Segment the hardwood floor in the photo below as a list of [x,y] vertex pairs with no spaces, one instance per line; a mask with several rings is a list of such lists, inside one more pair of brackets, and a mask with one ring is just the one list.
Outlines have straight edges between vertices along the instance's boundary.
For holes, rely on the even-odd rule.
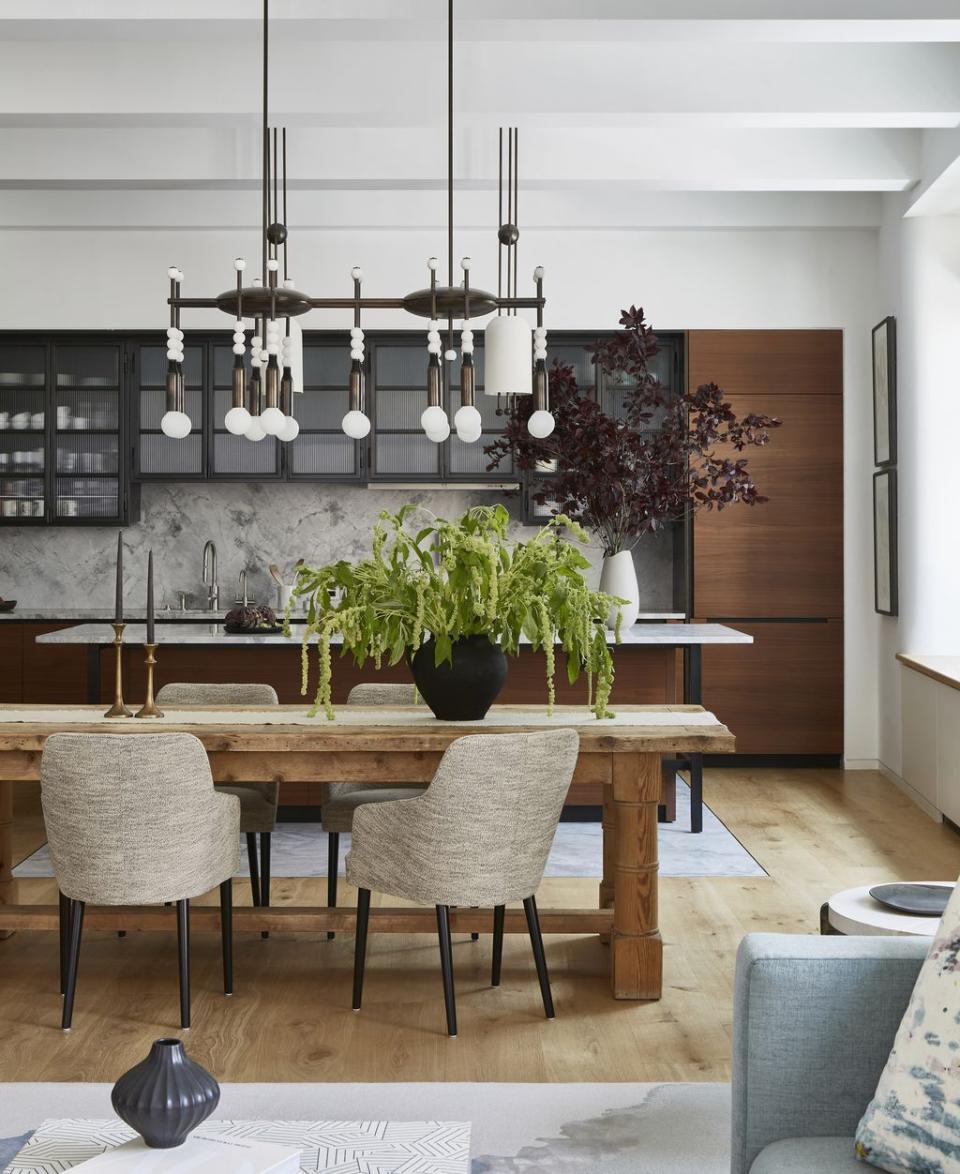
[[[185,1035],[191,1053],[224,1081],[598,1081],[727,1080],[729,1073],[734,958],[741,936],[751,931],[817,932],[819,904],[837,889],[887,879],[950,879],[960,874],[960,836],[930,820],[882,776],[872,772],[711,770],[705,780],[705,800],[767,870],[769,877],[661,880],[661,923],[665,945],[664,999],[652,1004],[614,1002],[610,997],[605,948],[594,937],[547,938],[558,1019],[544,1021],[529,945],[523,938],[506,938],[502,987],[489,989],[489,940],[456,939],[455,956],[460,1036],[446,1038],[437,946],[433,936],[371,938],[362,1013],[350,1011],[352,936],[341,935],[333,942],[300,935],[237,938],[236,993],[230,1000],[220,994],[219,945],[214,934],[194,934],[194,1029]],[[81,960],[74,1030],[60,1033],[56,935],[25,931],[0,944],[0,1080],[112,1080],[144,1055],[150,1040],[177,1033],[176,955],[174,935],[89,933]],[[597,881],[563,879],[545,881],[540,902],[573,906],[593,903]],[[32,851],[43,835],[35,796],[24,796],[17,811],[17,858]],[[324,880],[276,879],[273,901],[323,902]],[[52,881],[21,881],[22,901],[55,900]],[[242,882],[237,897],[249,900]]]

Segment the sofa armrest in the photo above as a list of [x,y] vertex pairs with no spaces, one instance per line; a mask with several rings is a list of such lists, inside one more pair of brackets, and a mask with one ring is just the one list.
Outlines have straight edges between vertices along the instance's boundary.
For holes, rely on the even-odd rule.
[[781,1138],[813,1136],[851,1136],[876,1087],[931,940],[925,938],[816,936],[756,934],[746,936],[738,951],[734,1009],[733,1069],[732,1174],[747,1174],[755,1157],[767,1145]]

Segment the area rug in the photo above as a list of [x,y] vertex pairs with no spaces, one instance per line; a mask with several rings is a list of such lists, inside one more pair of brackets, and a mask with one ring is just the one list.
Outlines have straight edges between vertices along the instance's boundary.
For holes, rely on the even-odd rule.
[[[426,1111],[435,1120],[470,1120],[473,1174],[728,1174],[729,1157],[730,1086],[717,1084],[600,1084],[395,1083],[391,1084],[224,1084],[216,1119],[257,1119],[422,1120]],[[13,1138],[26,1132],[48,1117],[111,1118],[108,1084],[0,1084],[0,1137]],[[0,1171],[16,1152],[23,1140],[0,1146]]]
[[[676,822],[658,826],[660,875],[670,877],[765,876],[765,871],[709,808],[704,807],[703,831],[695,835],[690,833],[690,788],[678,777]],[[273,835],[271,850],[271,872],[274,877],[325,877],[327,870],[326,838],[319,823],[280,823]],[[570,822],[559,824],[546,869],[546,877],[600,878],[602,874],[602,829],[599,823]],[[25,878],[50,878],[53,874],[48,851],[46,844],[14,869],[14,876]],[[344,860],[350,844],[350,834],[341,834],[340,873],[344,872]],[[243,851],[241,876],[249,876]]]

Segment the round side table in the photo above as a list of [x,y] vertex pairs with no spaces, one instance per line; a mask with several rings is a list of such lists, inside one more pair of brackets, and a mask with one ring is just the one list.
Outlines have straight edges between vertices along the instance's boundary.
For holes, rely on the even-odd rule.
[[[833,895],[821,908],[820,917],[821,933],[864,936],[914,936],[933,937],[937,931],[941,919],[934,917],[923,917],[899,913],[881,904],[871,897],[869,891],[874,885],[867,885],[842,891]],[[927,883],[948,888],[954,888],[954,882],[931,881]]]

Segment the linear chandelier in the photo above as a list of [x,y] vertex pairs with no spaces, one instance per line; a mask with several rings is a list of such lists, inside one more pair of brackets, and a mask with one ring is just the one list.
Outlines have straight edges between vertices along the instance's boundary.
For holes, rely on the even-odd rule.
[[[460,322],[460,404],[453,423],[460,440],[471,444],[481,439],[481,416],[475,404],[474,320],[496,314],[484,328],[486,394],[492,396],[533,395],[533,408],[527,428],[540,439],[551,434],[555,421],[549,410],[542,266],[534,271],[535,296],[523,298],[517,294],[518,192],[519,130],[509,127],[506,142],[506,187],[504,183],[504,134],[500,130],[498,261],[497,294],[470,286],[470,257],[460,259],[461,283],[454,285],[453,81],[454,77],[453,0],[448,0],[447,219],[447,284],[438,284],[438,258],[428,259],[429,286],[396,299],[362,297],[363,272],[352,268],[353,297],[311,297],[295,288],[288,272],[286,130],[279,133],[268,122],[269,77],[268,0],[263,0],[263,50],[261,276],[244,286],[245,259],[234,260],[236,285],[214,298],[182,298],[183,271],[176,265],[168,268],[170,320],[167,335],[166,410],[160,423],[163,433],[179,440],[189,435],[193,424],[186,412],[183,375],[184,337],[179,318],[182,309],[217,308],[234,319],[232,404],[223,421],[228,432],[257,442],[269,434],[290,443],[300,431],[292,410],[294,386],[291,320],[314,309],[351,310],[349,408],[341,424],[346,435],[357,440],[369,435],[371,424],[365,409],[363,310],[400,309],[427,320],[427,403],[420,420],[428,439],[440,444],[451,435],[448,413],[457,353],[455,323]],[[254,320],[249,381],[245,363],[248,317]],[[516,311],[535,309],[535,330]],[[441,323],[446,326],[446,345],[442,338]]]

